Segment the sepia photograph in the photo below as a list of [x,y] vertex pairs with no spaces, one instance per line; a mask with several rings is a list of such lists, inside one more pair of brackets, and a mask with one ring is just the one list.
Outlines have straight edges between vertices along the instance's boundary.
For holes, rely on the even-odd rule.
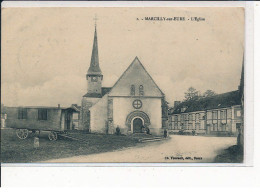
[[248,130],[244,126],[244,107],[245,27],[245,7],[7,7],[2,9],[1,78],[1,164],[30,163],[44,164],[85,163],[152,163],[244,164],[244,133]]

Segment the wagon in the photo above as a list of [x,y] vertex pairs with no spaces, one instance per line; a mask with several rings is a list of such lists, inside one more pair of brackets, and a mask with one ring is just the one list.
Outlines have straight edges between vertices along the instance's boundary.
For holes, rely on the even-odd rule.
[[16,134],[19,139],[24,139],[28,138],[30,132],[33,134],[39,133],[39,135],[41,131],[47,131],[49,140],[53,141],[57,140],[59,134],[61,134],[73,129],[78,129],[79,125],[79,115],[80,111],[79,107],[71,105],[73,106],[66,108],[61,108],[60,106],[56,107],[4,107],[6,115],[7,113],[6,123],[6,127],[16,129]]

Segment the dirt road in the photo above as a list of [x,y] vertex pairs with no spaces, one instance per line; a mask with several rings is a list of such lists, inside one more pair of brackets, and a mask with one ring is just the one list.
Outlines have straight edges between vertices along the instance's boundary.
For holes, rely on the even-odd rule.
[[43,162],[56,163],[64,162],[69,163],[83,163],[104,162],[108,163],[113,162],[118,162],[122,163],[129,162],[142,162],[146,163],[153,162],[172,162],[176,163],[181,162],[212,162],[219,151],[235,144],[237,139],[234,137],[211,137],[193,136],[189,136],[171,135],[170,139],[158,142],[153,142],[145,144],[140,144],[139,146],[116,151],[97,154],[88,155],[59,159],[45,161]]

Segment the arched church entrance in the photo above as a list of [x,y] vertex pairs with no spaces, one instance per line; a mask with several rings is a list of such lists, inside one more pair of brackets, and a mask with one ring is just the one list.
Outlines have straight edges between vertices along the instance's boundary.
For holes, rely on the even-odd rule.
[[129,131],[131,131],[133,133],[138,133],[142,132],[142,126],[144,126],[148,127],[150,125],[150,121],[149,117],[145,112],[139,111],[134,111],[129,114],[126,119],[126,124],[128,127]]
[[132,124],[133,132],[134,133],[141,133],[142,132],[142,128],[144,125],[144,123],[142,119],[138,117],[137,117],[133,118]]

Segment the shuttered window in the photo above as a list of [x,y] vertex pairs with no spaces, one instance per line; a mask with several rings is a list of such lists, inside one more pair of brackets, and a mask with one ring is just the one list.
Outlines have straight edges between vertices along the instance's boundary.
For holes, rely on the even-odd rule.
[[196,113],[196,118],[194,119],[199,120],[200,118],[200,114],[198,113]]
[[213,125],[213,131],[217,131],[217,124],[215,122]]
[[220,118],[222,119],[226,119],[227,114],[227,110],[222,110],[220,113]]
[[222,131],[226,131],[226,124],[222,124]]
[[196,123],[195,128],[197,130],[201,129],[200,128],[200,123]]
[[47,109],[38,109],[38,120],[47,120]]
[[191,123],[189,123],[188,128],[190,130],[194,129],[193,128],[193,124]]
[[181,115],[181,121],[184,121],[184,116],[186,115]]
[[212,115],[213,113],[213,119],[217,119],[217,111],[213,111]]
[[27,119],[27,109],[25,108],[19,108],[18,111],[18,119]]

